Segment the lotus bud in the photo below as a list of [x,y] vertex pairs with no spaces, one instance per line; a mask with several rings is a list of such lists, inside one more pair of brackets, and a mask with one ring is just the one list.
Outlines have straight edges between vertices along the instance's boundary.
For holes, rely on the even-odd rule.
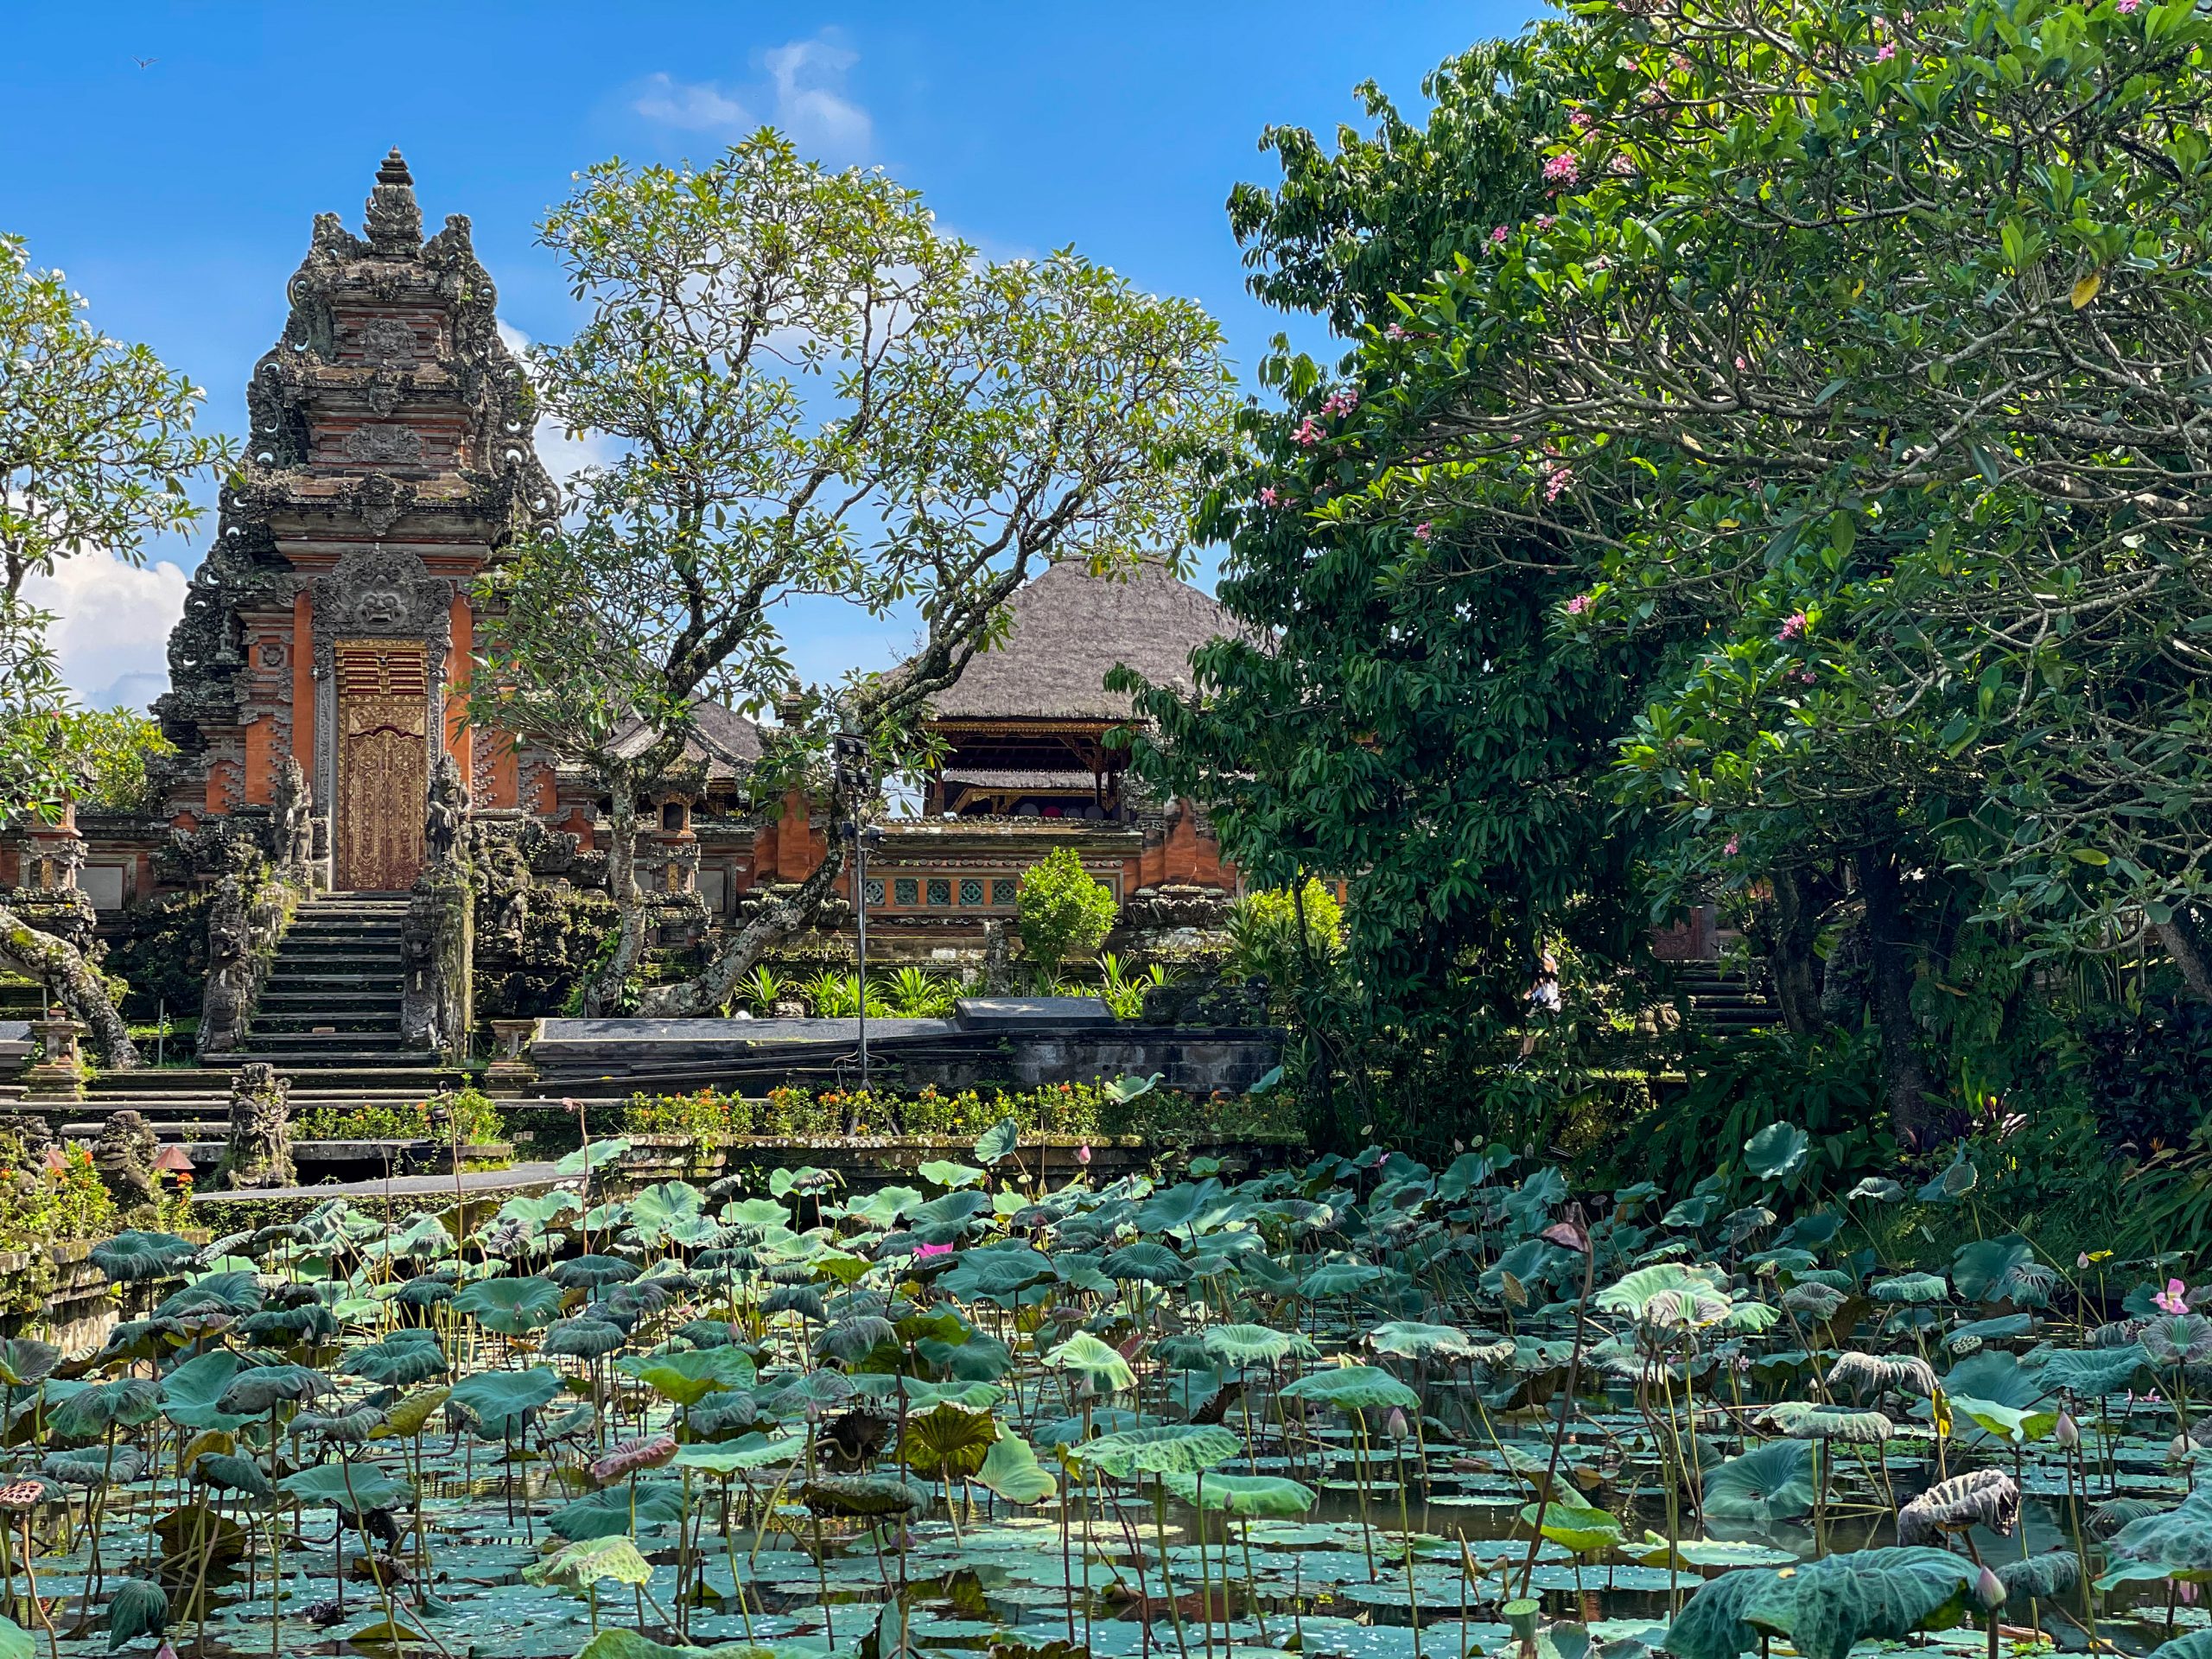
[[179,1659],[175,1648],[168,1639],[164,1637],[156,1650],[153,1659]]
[[2005,1585],[1993,1572],[1985,1566],[1980,1570],[1976,1580],[1974,1592],[1977,1601],[1984,1609],[1993,1611],[2004,1603],[2008,1592]]
[[1393,1407],[1386,1417],[1383,1427],[1385,1434],[1393,1440],[1402,1440],[1407,1438],[1410,1432],[1408,1422],[1402,1408]]
[[2081,1443],[2080,1428],[2069,1413],[2061,1410],[2053,1429],[2053,1438],[2056,1444],[2063,1449],[2069,1451],[2075,1449]]
[[2199,1586],[2193,1581],[2183,1580],[2175,1581],[2175,1589],[2177,1601],[2183,1605],[2193,1605],[2198,1600],[2200,1593]]
[[1076,1154],[1076,1159],[1079,1165],[1087,1166],[1092,1160],[1092,1151],[1088,1142],[1079,1145]]

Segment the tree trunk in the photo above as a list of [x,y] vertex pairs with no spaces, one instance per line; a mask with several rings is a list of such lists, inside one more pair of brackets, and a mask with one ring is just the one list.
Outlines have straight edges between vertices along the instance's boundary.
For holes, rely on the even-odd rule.
[[2154,925],[2154,931],[2181,973],[2190,995],[2200,1001],[2212,1003],[2212,967],[2209,967],[2202,942],[2193,921],[2185,912],[2177,910],[2169,922]]
[[718,956],[696,978],[678,983],[647,988],[639,1012],[648,1017],[670,1018],[717,1014],[733,994],[737,983],[771,948],[811,925],[832,892],[845,863],[844,842],[832,824],[823,862],[789,895],[769,900],[734,933]]
[[635,877],[638,819],[634,779],[627,768],[618,768],[606,775],[612,802],[608,852],[607,887],[618,912],[617,931],[612,951],[592,972],[584,987],[580,1006],[586,1016],[603,1016],[617,1006],[624,987],[642,957],[644,946],[644,906]]
[[1816,1034],[1826,1027],[1819,960],[1815,949],[1825,906],[1824,886],[1808,871],[1784,868],[1772,876],[1772,924],[1769,963],[1777,1002],[1788,1030],[1799,1037]]
[[0,963],[42,983],[72,1015],[87,1027],[101,1065],[114,1070],[131,1069],[143,1064],[125,1025],[102,983],[74,947],[67,941],[36,930],[10,911],[0,907]]
[[1944,1104],[1930,1082],[1919,1052],[1919,1029],[1910,1004],[1914,964],[1895,857],[1888,849],[1861,850],[1856,862],[1866,915],[1866,934],[1872,998],[1884,1052],[1885,1084],[1894,1131],[1902,1145],[1924,1151],[1961,1132],[1961,1116]]

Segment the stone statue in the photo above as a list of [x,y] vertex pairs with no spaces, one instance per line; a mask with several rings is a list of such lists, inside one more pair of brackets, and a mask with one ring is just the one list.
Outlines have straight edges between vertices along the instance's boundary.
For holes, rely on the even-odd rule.
[[217,1190],[283,1188],[297,1183],[289,1141],[289,1082],[268,1062],[250,1062],[239,1067],[232,1077],[227,1146],[210,1185]]
[[991,918],[983,922],[984,955],[982,973],[982,989],[986,995],[1002,996],[1008,994],[1014,982],[1007,925],[1003,918]]
[[295,880],[303,876],[312,859],[313,843],[311,786],[297,757],[289,757],[276,782],[272,798],[275,856],[282,871]]
[[124,1109],[110,1113],[94,1143],[92,1154],[95,1170],[124,1215],[156,1197],[157,1179],[153,1166],[159,1149],[156,1135],[143,1116],[136,1110]]
[[35,1111],[0,1113],[0,1139],[12,1140],[20,1145],[24,1157],[32,1160],[41,1160],[49,1148],[61,1146],[53,1123],[42,1114]]
[[230,875],[219,883],[208,911],[208,957],[204,987],[198,1051],[203,1054],[225,1052],[235,1047],[245,1027],[252,998],[251,931],[244,886],[238,875]]
[[461,836],[469,807],[469,798],[456,760],[448,752],[439,756],[431,772],[425,828],[425,851],[430,862],[443,862],[452,858]]

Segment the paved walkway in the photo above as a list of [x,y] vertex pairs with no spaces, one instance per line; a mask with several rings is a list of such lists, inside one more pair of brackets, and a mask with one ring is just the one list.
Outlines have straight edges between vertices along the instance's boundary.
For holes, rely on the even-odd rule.
[[[366,1181],[239,1192],[209,1192],[194,1195],[195,1205],[235,1200],[255,1202],[302,1199],[317,1200],[336,1197],[358,1198],[452,1197],[457,1179],[449,1173],[398,1176]],[[550,1187],[562,1179],[552,1161],[519,1163],[505,1169],[464,1172],[458,1179],[460,1191],[467,1196]]]

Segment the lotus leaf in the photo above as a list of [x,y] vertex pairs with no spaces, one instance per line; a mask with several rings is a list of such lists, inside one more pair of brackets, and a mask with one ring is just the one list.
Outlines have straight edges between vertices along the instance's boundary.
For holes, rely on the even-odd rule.
[[218,1491],[241,1492],[253,1498],[264,1499],[272,1495],[275,1489],[261,1469],[249,1459],[230,1453],[213,1452],[201,1455],[193,1465],[193,1478]]
[[[253,1367],[238,1371],[216,1400],[218,1411],[250,1417],[266,1414],[280,1402],[306,1402],[336,1391],[336,1384],[321,1372],[291,1363]],[[209,1427],[216,1425],[194,1423],[192,1427]]]
[[1998,1563],[1994,1570],[2011,1596],[2046,1599],[2071,1596],[2081,1585],[2080,1559],[2069,1550],[2055,1550],[2020,1560]]
[[454,1386],[448,1402],[448,1408],[461,1412],[486,1438],[504,1438],[552,1399],[562,1389],[560,1374],[545,1367],[518,1371],[484,1371],[467,1376]]
[[574,1541],[631,1535],[632,1530],[674,1525],[683,1515],[682,1490],[675,1481],[639,1482],[633,1498],[629,1485],[618,1484],[580,1497],[555,1512],[546,1523],[556,1535]]
[[1702,1489],[1704,1514],[1710,1519],[1767,1523],[1806,1514],[1813,1508],[1812,1448],[1806,1441],[1774,1440],[1722,1463],[1706,1473]]
[[2131,1343],[2116,1348],[2084,1350],[2056,1350],[2044,1355],[2033,1375],[2040,1384],[2049,1391],[2068,1393],[2082,1399],[2103,1397],[2129,1390],[2147,1357],[2139,1344]]
[[948,1479],[971,1476],[980,1469],[998,1433],[997,1425],[988,1412],[977,1412],[946,1401],[907,1418],[899,1446],[899,1460],[917,1473]]
[[359,1514],[397,1507],[412,1501],[413,1489],[372,1464],[332,1461],[286,1476],[277,1483],[280,1489],[302,1505],[333,1508]]
[[0,1340],[0,1383],[10,1388],[33,1386],[50,1376],[62,1357],[62,1350],[51,1344],[33,1339],[18,1338]]
[[1235,1433],[1216,1426],[1183,1426],[1133,1428],[1106,1434],[1071,1448],[1071,1455],[1116,1478],[1128,1478],[1140,1474],[1197,1473],[1240,1453],[1243,1444]]
[[2114,1560],[2139,1563],[2157,1568],[2164,1575],[2199,1582],[2212,1581],[2212,1488],[2201,1488],[2187,1496],[2176,1509],[2139,1517],[2125,1524],[2108,1541],[2108,1553]]
[[610,1283],[625,1282],[636,1279],[641,1271],[638,1264],[623,1259],[600,1255],[585,1255],[554,1264],[548,1268],[544,1276],[563,1288],[594,1289]]
[[1035,1504],[1054,1497],[1058,1487],[1055,1478],[1041,1465],[1033,1449],[1016,1434],[1001,1428],[976,1472],[976,1481],[1004,1500],[1021,1505]]
[[410,1438],[423,1432],[432,1414],[445,1405],[451,1394],[450,1388],[436,1387],[410,1394],[390,1409],[386,1417],[386,1427],[391,1433],[404,1438]]
[[352,1350],[334,1367],[340,1374],[360,1377],[369,1382],[389,1386],[404,1386],[444,1374],[448,1368],[442,1348],[434,1340],[423,1341],[404,1335]]
[[1899,1640],[1924,1630],[1942,1629],[1958,1622],[1968,1605],[1978,1570],[1971,1560],[1942,1549],[1893,1546],[1828,1556],[1802,1567],[1796,1577],[1791,1625],[1792,1640],[1804,1659],[1843,1659],[1861,1640]]
[[1941,1275],[1916,1272],[1875,1280],[1867,1287],[1867,1294],[1875,1300],[1894,1304],[1927,1304],[1946,1300],[1948,1294],[1948,1283]]
[[1745,1166],[1752,1175],[1764,1181],[1780,1180],[1796,1173],[1804,1165],[1811,1143],[1809,1134],[1796,1124],[1777,1122],[1760,1130],[1745,1143]]
[[1395,1408],[1413,1412],[1420,1410],[1420,1395],[1391,1373],[1372,1366],[1353,1365],[1309,1373],[1281,1389],[1282,1397],[1316,1400],[1346,1411],[1388,1410]]
[[1440,1359],[1448,1362],[1471,1358],[1477,1345],[1459,1328],[1411,1321],[1393,1321],[1376,1326],[1367,1333],[1368,1344],[1378,1353],[1416,1360]]
[[548,1278],[485,1279],[461,1288],[451,1299],[451,1306],[457,1312],[470,1314],[486,1328],[508,1336],[522,1335],[547,1325],[557,1314],[562,1304],[562,1288]]
[[89,1252],[90,1259],[108,1278],[121,1282],[132,1282],[171,1274],[199,1254],[199,1246],[169,1233],[129,1230],[94,1245]]
[[677,1353],[626,1357],[616,1362],[616,1369],[641,1381],[673,1403],[686,1407],[693,1406],[710,1393],[753,1387],[758,1373],[749,1356],[733,1345]]
[[776,1438],[753,1433],[732,1442],[715,1444],[690,1443],[679,1447],[672,1465],[677,1468],[695,1468],[721,1476],[791,1461],[803,1455],[805,1442],[797,1434]]
[[1046,1365],[1081,1376],[1096,1393],[1109,1394],[1135,1387],[1135,1376],[1126,1360],[1117,1350],[1087,1332],[1078,1331],[1045,1357]]
[[106,1613],[109,1648],[111,1652],[140,1636],[157,1636],[166,1629],[169,1619],[168,1595],[159,1585],[143,1579],[127,1578],[111,1586],[106,1592]]
[[1211,1471],[1202,1476],[1170,1474],[1160,1477],[1167,1491],[1184,1503],[1211,1511],[1251,1518],[1290,1519],[1308,1514],[1317,1499],[1317,1492],[1295,1480],[1273,1476],[1238,1476]]
[[976,1142],[972,1154],[977,1161],[988,1169],[1014,1154],[1019,1144],[1019,1127],[1016,1119],[1008,1116],[996,1123]]
[[2152,1363],[2161,1365],[2200,1364],[2212,1356],[2212,1320],[2198,1313],[2187,1313],[2148,1320],[2139,1333],[2139,1344]]
[[556,1173],[563,1176],[576,1176],[597,1170],[620,1159],[629,1151],[631,1143],[626,1137],[590,1141],[563,1157],[556,1165]]
[[64,1398],[49,1414],[46,1421],[50,1433],[61,1440],[89,1440],[99,1438],[116,1427],[140,1426],[152,1421],[161,1411],[161,1387],[149,1378],[124,1377],[106,1383],[89,1385]]
[[2012,1477],[2001,1471],[1986,1468],[1967,1471],[1936,1483],[1903,1506],[1898,1514],[1897,1537],[1901,1544],[1941,1543],[1942,1535],[1980,1527],[2009,1536],[2018,1522],[2021,1493]]
[[628,1337],[620,1326],[587,1315],[560,1320],[549,1326],[540,1342],[540,1351],[548,1355],[571,1357],[598,1357],[623,1347]]
[[642,1586],[650,1582],[652,1570],[628,1536],[609,1535],[588,1537],[567,1544],[547,1559],[523,1568],[524,1582],[556,1586],[582,1593],[606,1581]]
[[1168,1287],[1187,1282],[1191,1275],[1189,1267],[1170,1249],[1157,1242],[1143,1240],[1109,1253],[1100,1263],[1100,1271],[1116,1281],[1142,1282]]
[[807,1484],[801,1493],[802,1500],[815,1513],[863,1518],[877,1518],[911,1514],[928,1507],[931,1500],[928,1491],[901,1477],[867,1475],[821,1475]]

